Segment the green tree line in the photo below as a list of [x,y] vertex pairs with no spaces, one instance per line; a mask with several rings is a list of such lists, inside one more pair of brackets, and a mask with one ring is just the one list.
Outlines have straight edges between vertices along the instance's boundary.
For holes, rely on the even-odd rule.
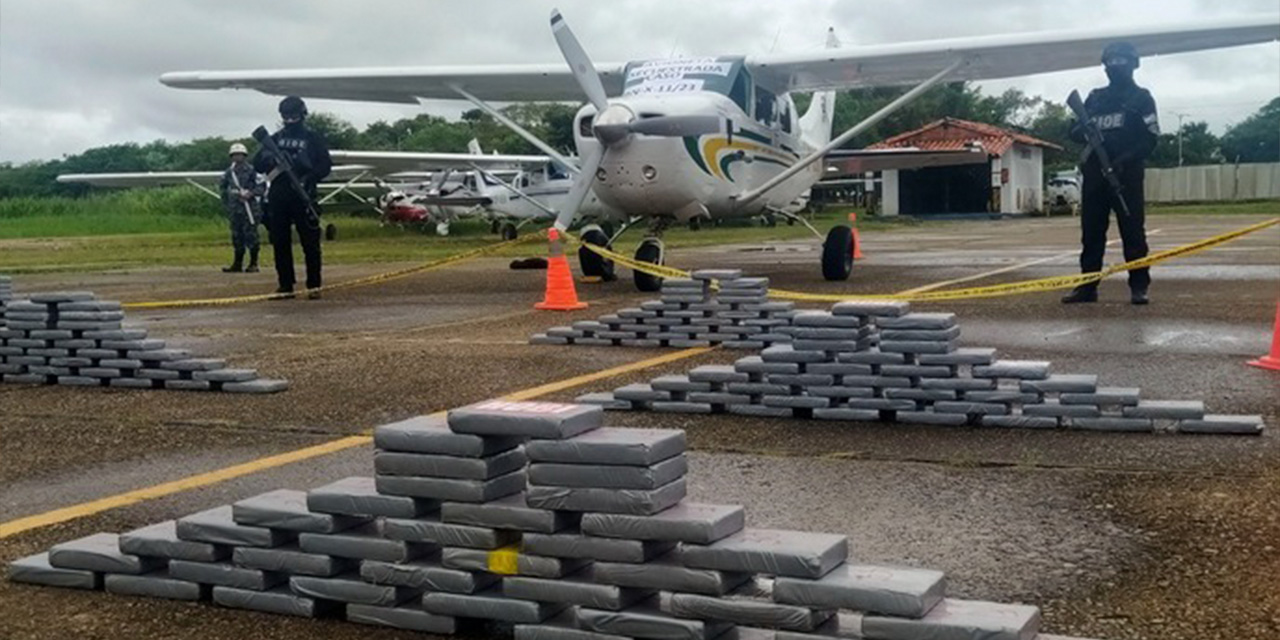
[[[1011,89],[997,96],[985,95],[970,83],[956,82],[936,87],[857,137],[848,145],[857,148],[927,124],[945,115],[1013,129],[1061,146],[1064,150],[1047,152],[1045,160],[1047,170],[1071,168],[1081,149],[1066,137],[1072,117],[1065,105]],[[237,141],[254,146],[251,140],[210,137],[181,142],[123,143],[94,148],[61,159],[20,164],[0,163],[0,198],[85,195],[87,185],[57,183],[54,178],[63,173],[215,170],[225,166],[227,145]],[[539,153],[535,147],[485,113],[471,109],[455,121],[424,114],[391,122],[378,121],[360,129],[330,113],[316,113],[309,118],[311,125],[325,134],[334,149],[464,152],[468,141],[476,138],[487,153]],[[1185,122],[1181,128],[1181,161],[1187,165],[1227,162],[1280,162],[1280,96],[1247,118],[1227,129],[1221,137],[1212,133],[1204,121]],[[573,119],[577,106],[551,103],[511,104],[503,113],[563,152],[573,152]],[[835,104],[834,123],[836,131],[843,131],[906,92],[900,87],[878,87],[841,92]],[[1159,167],[1179,165],[1178,131],[1164,132],[1149,165]],[[806,95],[796,97],[802,113],[808,102]]]

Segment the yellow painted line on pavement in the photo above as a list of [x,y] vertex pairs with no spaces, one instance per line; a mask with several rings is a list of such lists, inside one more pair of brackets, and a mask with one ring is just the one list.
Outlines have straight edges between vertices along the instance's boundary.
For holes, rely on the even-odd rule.
[[[324,443],[250,461],[168,482],[0,523],[0,539],[36,529],[53,525],[189,490],[208,486],[285,465],[335,453],[372,443],[372,437],[368,433],[342,438]],[[693,348],[679,351],[627,364],[542,385],[503,396],[507,400],[526,400],[554,393],[597,381],[681,360],[706,353],[713,348]],[[444,415],[443,411],[432,415]]]
[[[1028,267],[1078,255],[1080,250],[1073,250],[1046,257],[1027,261],[972,275],[938,282],[899,292],[899,294],[909,294],[925,292],[967,282],[1022,269]],[[1148,237],[1160,234],[1163,229],[1155,229],[1148,233]],[[1107,247],[1121,241],[1118,238],[1106,242]]]

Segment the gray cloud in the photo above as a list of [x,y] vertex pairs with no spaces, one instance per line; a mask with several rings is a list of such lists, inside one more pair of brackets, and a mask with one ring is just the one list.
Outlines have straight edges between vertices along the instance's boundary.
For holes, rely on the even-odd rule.
[[[1210,1],[1044,0],[992,3],[915,0],[885,3],[792,0],[785,2],[616,0],[605,4],[588,0],[472,0],[466,3],[382,0],[358,3],[293,0],[159,3],[149,0],[5,0],[0,5],[0,162],[56,157],[115,142],[186,139],[209,135],[243,135],[259,124],[273,122],[276,99],[253,92],[194,92],[169,89],[156,82],[161,73],[173,70],[553,62],[561,60],[547,25],[550,8],[559,6],[594,59],[612,62],[677,54],[758,53],[820,47],[827,26],[835,26],[845,44],[854,45],[1112,24],[1133,26],[1275,10],[1275,0]],[[1280,45],[1170,57],[1144,63],[1140,79],[1154,91],[1168,122],[1176,110],[1207,121],[1217,130],[1247,115],[1280,93]],[[983,89],[996,92],[1012,87],[1059,100],[1071,89],[1098,84],[1101,73],[1095,69],[987,83]],[[358,124],[415,115],[418,108],[341,102],[318,102],[312,108],[333,112]],[[459,105],[432,105],[431,111],[456,115]]]

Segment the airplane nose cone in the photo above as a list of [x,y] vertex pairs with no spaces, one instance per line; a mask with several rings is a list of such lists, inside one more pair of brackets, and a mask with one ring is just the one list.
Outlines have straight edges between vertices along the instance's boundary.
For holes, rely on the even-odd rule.
[[630,133],[630,126],[635,119],[635,115],[628,107],[618,104],[607,106],[595,119],[593,125],[596,136],[606,146],[615,144],[625,139]]

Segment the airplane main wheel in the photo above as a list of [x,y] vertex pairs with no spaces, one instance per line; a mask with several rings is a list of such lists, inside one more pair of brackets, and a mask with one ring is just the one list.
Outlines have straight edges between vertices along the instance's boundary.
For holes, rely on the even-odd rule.
[[777,220],[775,216],[771,215],[765,215],[763,218],[763,223],[765,227],[773,228],[777,226]]
[[326,241],[335,241],[337,237],[337,229],[336,224],[330,223],[325,227],[324,237]]
[[[600,278],[604,281],[612,281],[616,279],[613,261],[605,258],[584,247],[579,247],[579,260],[584,276]],[[592,226],[586,229],[582,236],[583,243],[608,248],[608,238],[600,228]]]
[[518,235],[516,226],[510,222],[506,222],[501,225],[500,232],[502,240],[507,241],[511,241],[516,239]]
[[[658,265],[663,264],[664,247],[660,239],[654,238],[647,238],[638,247],[634,257],[638,261]],[[635,285],[638,290],[644,292],[655,292],[660,291],[663,278],[638,271],[633,271]]]
[[853,240],[851,228],[840,224],[830,230],[823,244],[822,269],[825,280],[832,281],[848,280],[853,266]]
[[492,220],[491,223],[491,227],[490,232],[494,234],[498,234],[500,230],[501,222],[498,220]]
[[698,217],[694,217],[689,220],[689,229],[692,231],[697,231],[701,230],[702,226],[702,220]]

